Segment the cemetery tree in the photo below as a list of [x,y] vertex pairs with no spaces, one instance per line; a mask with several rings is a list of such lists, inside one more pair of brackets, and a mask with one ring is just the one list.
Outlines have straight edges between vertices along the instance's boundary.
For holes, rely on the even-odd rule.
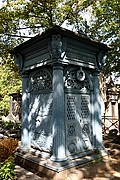
[[21,41],[31,37],[37,33],[40,33],[56,24],[60,26],[66,21],[76,25],[77,27],[82,20],[82,18],[80,13],[87,5],[88,7],[87,1],[81,0],[82,1],[75,0],[71,1],[57,0],[56,1],[52,0],[41,0],[43,1],[37,0],[30,0],[32,1],[26,0],[17,1],[11,0],[4,0],[5,3],[0,10],[1,10],[0,17],[0,34],[4,35],[1,39],[4,45],[4,47],[2,46],[1,48],[3,52],[5,48],[5,51],[18,44],[22,42]]
[[[91,6],[93,10],[92,13],[93,19],[91,19],[91,26],[89,29],[89,33],[95,40],[95,38],[110,45],[112,45],[113,49],[109,54],[109,58],[104,68],[104,73],[108,75],[112,72],[120,72],[119,49],[119,18],[120,4],[119,0],[109,0],[97,1],[79,0],[81,1],[75,0],[71,1],[59,0],[53,1],[55,0],[20,0],[22,1],[16,0],[17,1],[11,0],[3,0],[4,4],[0,9],[0,52],[0,56],[2,60],[2,64],[0,64],[0,73],[6,75],[6,68],[10,69],[9,73],[11,78],[11,70],[15,71],[12,75],[13,80],[16,76],[19,80],[17,72],[18,73],[12,58],[9,56],[9,52],[12,48],[33,36],[38,33],[40,33],[56,24],[60,26],[64,23],[67,25],[72,25],[76,30],[78,32],[86,31],[86,25],[83,17],[81,13],[86,10],[87,7]],[[4,87],[2,78],[0,79],[1,87],[1,92],[7,92],[2,89],[2,85]],[[0,94],[0,98],[5,96]],[[6,88],[8,84],[10,83],[6,83]],[[11,84],[11,90],[16,87],[12,88]]]
[[[9,106],[10,102],[10,98],[9,94],[13,93],[14,92],[21,92],[21,78],[18,74],[16,68],[15,70],[15,66],[6,63],[2,64],[1,62],[0,67],[0,118],[3,115],[7,115],[10,109]],[[7,57],[8,60],[11,57]]]
[[119,30],[120,24],[120,1],[118,0],[104,0],[100,1],[96,0],[92,5],[93,11],[93,19],[91,20],[92,25],[90,29],[90,34],[91,34],[93,38],[95,38],[100,41],[104,43],[106,43],[112,47],[112,49],[108,54],[108,58],[106,63],[104,67],[104,74],[107,76],[111,75],[112,72],[117,74],[115,75],[119,76],[120,74],[120,28]]
[[[74,18],[75,18],[77,14],[83,6],[83,0],[80,1],[74,0],[72,2],[68,2],[63,0],[50,1],[50,0],[41,1],[37,0],[30,0],[32,1],[26,0],[17,1],[11,0],[3,0],[4,3],[0,9],[0,41],[1,39],[0,48],[0,78],[1,76],[0,81],[0,102],[1,100],[0,111],[4,111],[5,115],[8,111],[8,103],[5,102],[7,101],[8,102],[9,96],[8,95],[13,92],[17,91],[21,91],[21,81],[19,76],[18,75],[18,71],[14,63],[13,59],[14,58],[10,56],[9,51],[14,47],[38,33],[40,33],[56,24],[61,26],[66,20],[71,19],[74,14]],[[75,14],[75,12],[77,8],[77,12]]]
[[0,43],[0,48],[5,52],[9,49],[26,40],[30,37],[51,27],[56,24],[61,26],[64,23],[72,25],[79,33],[81,30],[86,31],[85,27],[86,27],[83,17],[81,13],[86,10],[87,7],[91,6],[93,11],[92,10],[92,15],[91,24],[89,29],[89,33],[93,38],[108,44],[112,46],[113,48],[109,54],[109,58],[104,68],[104,73],[109,75],[113,72],[120,72],[119,49],[119,22],[120,18],[119,14],[120,8],[120,4],[119,0],[105,0],[101,1],[95,0],[97,1],[79,0],[81,1],[76,0],[70,1],[58,0],[54,1],[46,0],[30,0],[32,1],[26,0],[17,1],[9,0],[4,0],[5,3],[1,9],[0,18],[0,34],[5,36],[1,37],[2,46]]

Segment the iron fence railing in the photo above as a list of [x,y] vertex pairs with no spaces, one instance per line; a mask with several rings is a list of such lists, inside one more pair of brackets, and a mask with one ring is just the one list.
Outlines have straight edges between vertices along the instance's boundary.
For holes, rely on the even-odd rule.
[[105,135],[111,133],[109,132],[118,133],[120,136],[120,119],[111,117],[112,116],[103,116],[102,119],[102,129],[104,137]]

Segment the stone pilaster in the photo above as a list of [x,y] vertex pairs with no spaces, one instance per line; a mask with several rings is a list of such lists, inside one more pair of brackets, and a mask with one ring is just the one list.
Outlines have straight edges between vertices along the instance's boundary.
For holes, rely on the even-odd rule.
[[22,144],[21,149],[26,150],[28,150],[30,147],[30,140],[29,131],[28,116],[29,107],[28,98],[28,75],[29,74],[25,73],[23,74],[22,75],[22,136],[21,141],[22,139]]
[[101,102],[100,93],[99,78],[99,73],[95,72],[93,75],[93,123],[92,121],[93,125],[93,139],[94,149],[98,150],[102,148],[102,125],[101,110]]
[[53,147],[51,160],[61,162],[59,161],[64,161],[68,158],[66,158],[65,149],[65,126],[64,105],[64,88],[63,73],[63,69],[61,65],[54,65],[53,70],[53,121],[52,125],[53,137]]

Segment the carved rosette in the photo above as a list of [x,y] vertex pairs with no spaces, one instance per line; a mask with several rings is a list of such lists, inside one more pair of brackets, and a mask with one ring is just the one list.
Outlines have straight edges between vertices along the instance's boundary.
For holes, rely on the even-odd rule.
[[90,84],[88,79],[87,78],[85,71],[80,68],[81,69],[71,68],[70,68],[66,71],[65,76],[65,88],[66,90],[81,91],[90,91]]
[[52,90],[52,74],[49,70],[45,69],[40,69],[40,70],[32,74],[30,78],[29,85],[29,92],[36,92],[41,91],[39,92],[45,91]]
[[71,140],[68,144],[68,146],[67,147],[70,153],[73,154],[77,152],[77,149],[76,142],[77,144],[76,140]]
[[76,123],[70,123],[68,124],[67,125],[67,132],[68,130],[67,134],[68,136],[72,136],[76,135]]
[[84,124],[82,128],[82,133],[86,135],[85,136],[91,135],[90,134],[90,129],[89,124]]

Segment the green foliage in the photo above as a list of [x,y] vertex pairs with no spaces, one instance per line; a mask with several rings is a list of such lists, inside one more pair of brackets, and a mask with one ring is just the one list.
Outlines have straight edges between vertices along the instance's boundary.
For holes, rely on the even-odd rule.
[[2,121],[1,127],[4,129],[10,130],[9,129],[13,128],[14,123],[10,121]]
[[94,19],[92,21],[92,26],[90,30],[91,32],[92,37],[93,37],[97,39],[102,42],[106,43],[112,47],[112,50],[110,51],[108,55],[108,59],[105,65],[104,70],[104,74],[109,75],[113,72],[116,73],[116,72],[120,73],[120,27],[119,29],[120,25],[120,1],[118,0],[106,0],[98,1],[99,0],[95,1],[94,2],[92,6],[93,8],[93,15]]
[[11,129],[20,130],[21,128],[21,123],[17,122],[15,122],[8,120],[10,121],[2,121],[1,126],[2,128],[7,130]]
[[57,0],[56,1],[52,0],[47,0],[43,1],[35,0],[28,1],[24,0],[19,1],[19,0],[13,1],[15,0],[4,0],[4,3],[0,10],[0,35],[1,35],[0,39],[2,43],[0,43],[0,59],[2,63],[0,65],[0,115],[7,115],[9,111],[9,95],[10,93],[17,92],[21,91],[21,80],[19,75],[18,77],[18,71],[14,63],[13,59],[9,54],[9,52],[12,48],[26,40],[37,33],[42,32],[47,29],[53,26],[54,24],[61,25],[67,20],[73,18],[77,18],[76,22],[77,20],[76,27],[78,24],[78,20],[80,16],[77,15],[78,13],[82,8],[83,0],[80,1],[76,0],[71,1]]
[[44,31],[44,30],[49,28],[56,24],[61,26],[66,20],[72,21],[71,19],[75,20],[73,21],[75,22],[79,21],[80,13],[81,9],[87,5],[88,0],[84,1],[84,0],[79,1],[77,0],[70,1],[66,0],[67,1],[61,0],[55,0],[57,1],[51,0],[47,0],[43,1],[35,0],[28,1],[24,0],[18,1],[11,0],[7,1],[8,0],[4,1],[6,2],[1,9],[0,22],[1,26],[0,27],[0,34],[4,34],[3,38],[2,36],[2,40],[4,43],[4,48],[2,45],[2,51],[4,51],[4,49],[10,49],[23,41],[25,37],[29,35],[27,34],[32,35],[36,33]]
[[16,66],[14,64],[12,59],[8,56],[8,58],[3,61],[0,65],[0,115],[5,115],[5,117],[8,113],[10,108],[10,99],[9,94],[10,94],[14,92],[21,92],[21,88],[22,84],[20,75],[18,73]]
[[0,163],[0,180],[12,180],[13,178],[16,174],[15,170],[14,172],[15,165],[13,157],[9,157],[7,160],[2,163]]
[[16,130],[21,130],[21,123],[17,123],[17,122],[13,124],[13,128]]
[[71,0],[73,1],[65,0],[18,0],[4,0],[4,4],[0,10],[0,42],[0,57],[2,61],[0,65],[0,114],[8,115],[9,107],[9,94],[15,92],[21,91],[21,79],[19,75],[18,77],[18,72],[13,60],[14,59],[10,57],[9,52],[12,48],[26,40],[37,33],[40,33],[56,24],[61,26],[64,22],[65,24],[70,25],[78,31],[82,30],[85,31],[85,23],[81,13],[86,10],[89,5],[91,5],[93,12],[91,22],[91,26],[89,29],[89,35],[98,40],[107,44],[111,45],[113,49],[109,52],[108,57],[109,57],[104,67],[104,74],[108,75],[112,72],[120,72],[120,40],[119,42],[120,36],[119,26],[120,18],[120,0],[104,0],[100,1],[98,0],[94,1],[84,0]]
[[[0,99],[0,116],[5,115],[6,116],[8,114],[9,110],[10,102],[9,104],[10,100],[10,97],[7,95],[2,95]],[[2,85],[1,88],[2,90]]]

